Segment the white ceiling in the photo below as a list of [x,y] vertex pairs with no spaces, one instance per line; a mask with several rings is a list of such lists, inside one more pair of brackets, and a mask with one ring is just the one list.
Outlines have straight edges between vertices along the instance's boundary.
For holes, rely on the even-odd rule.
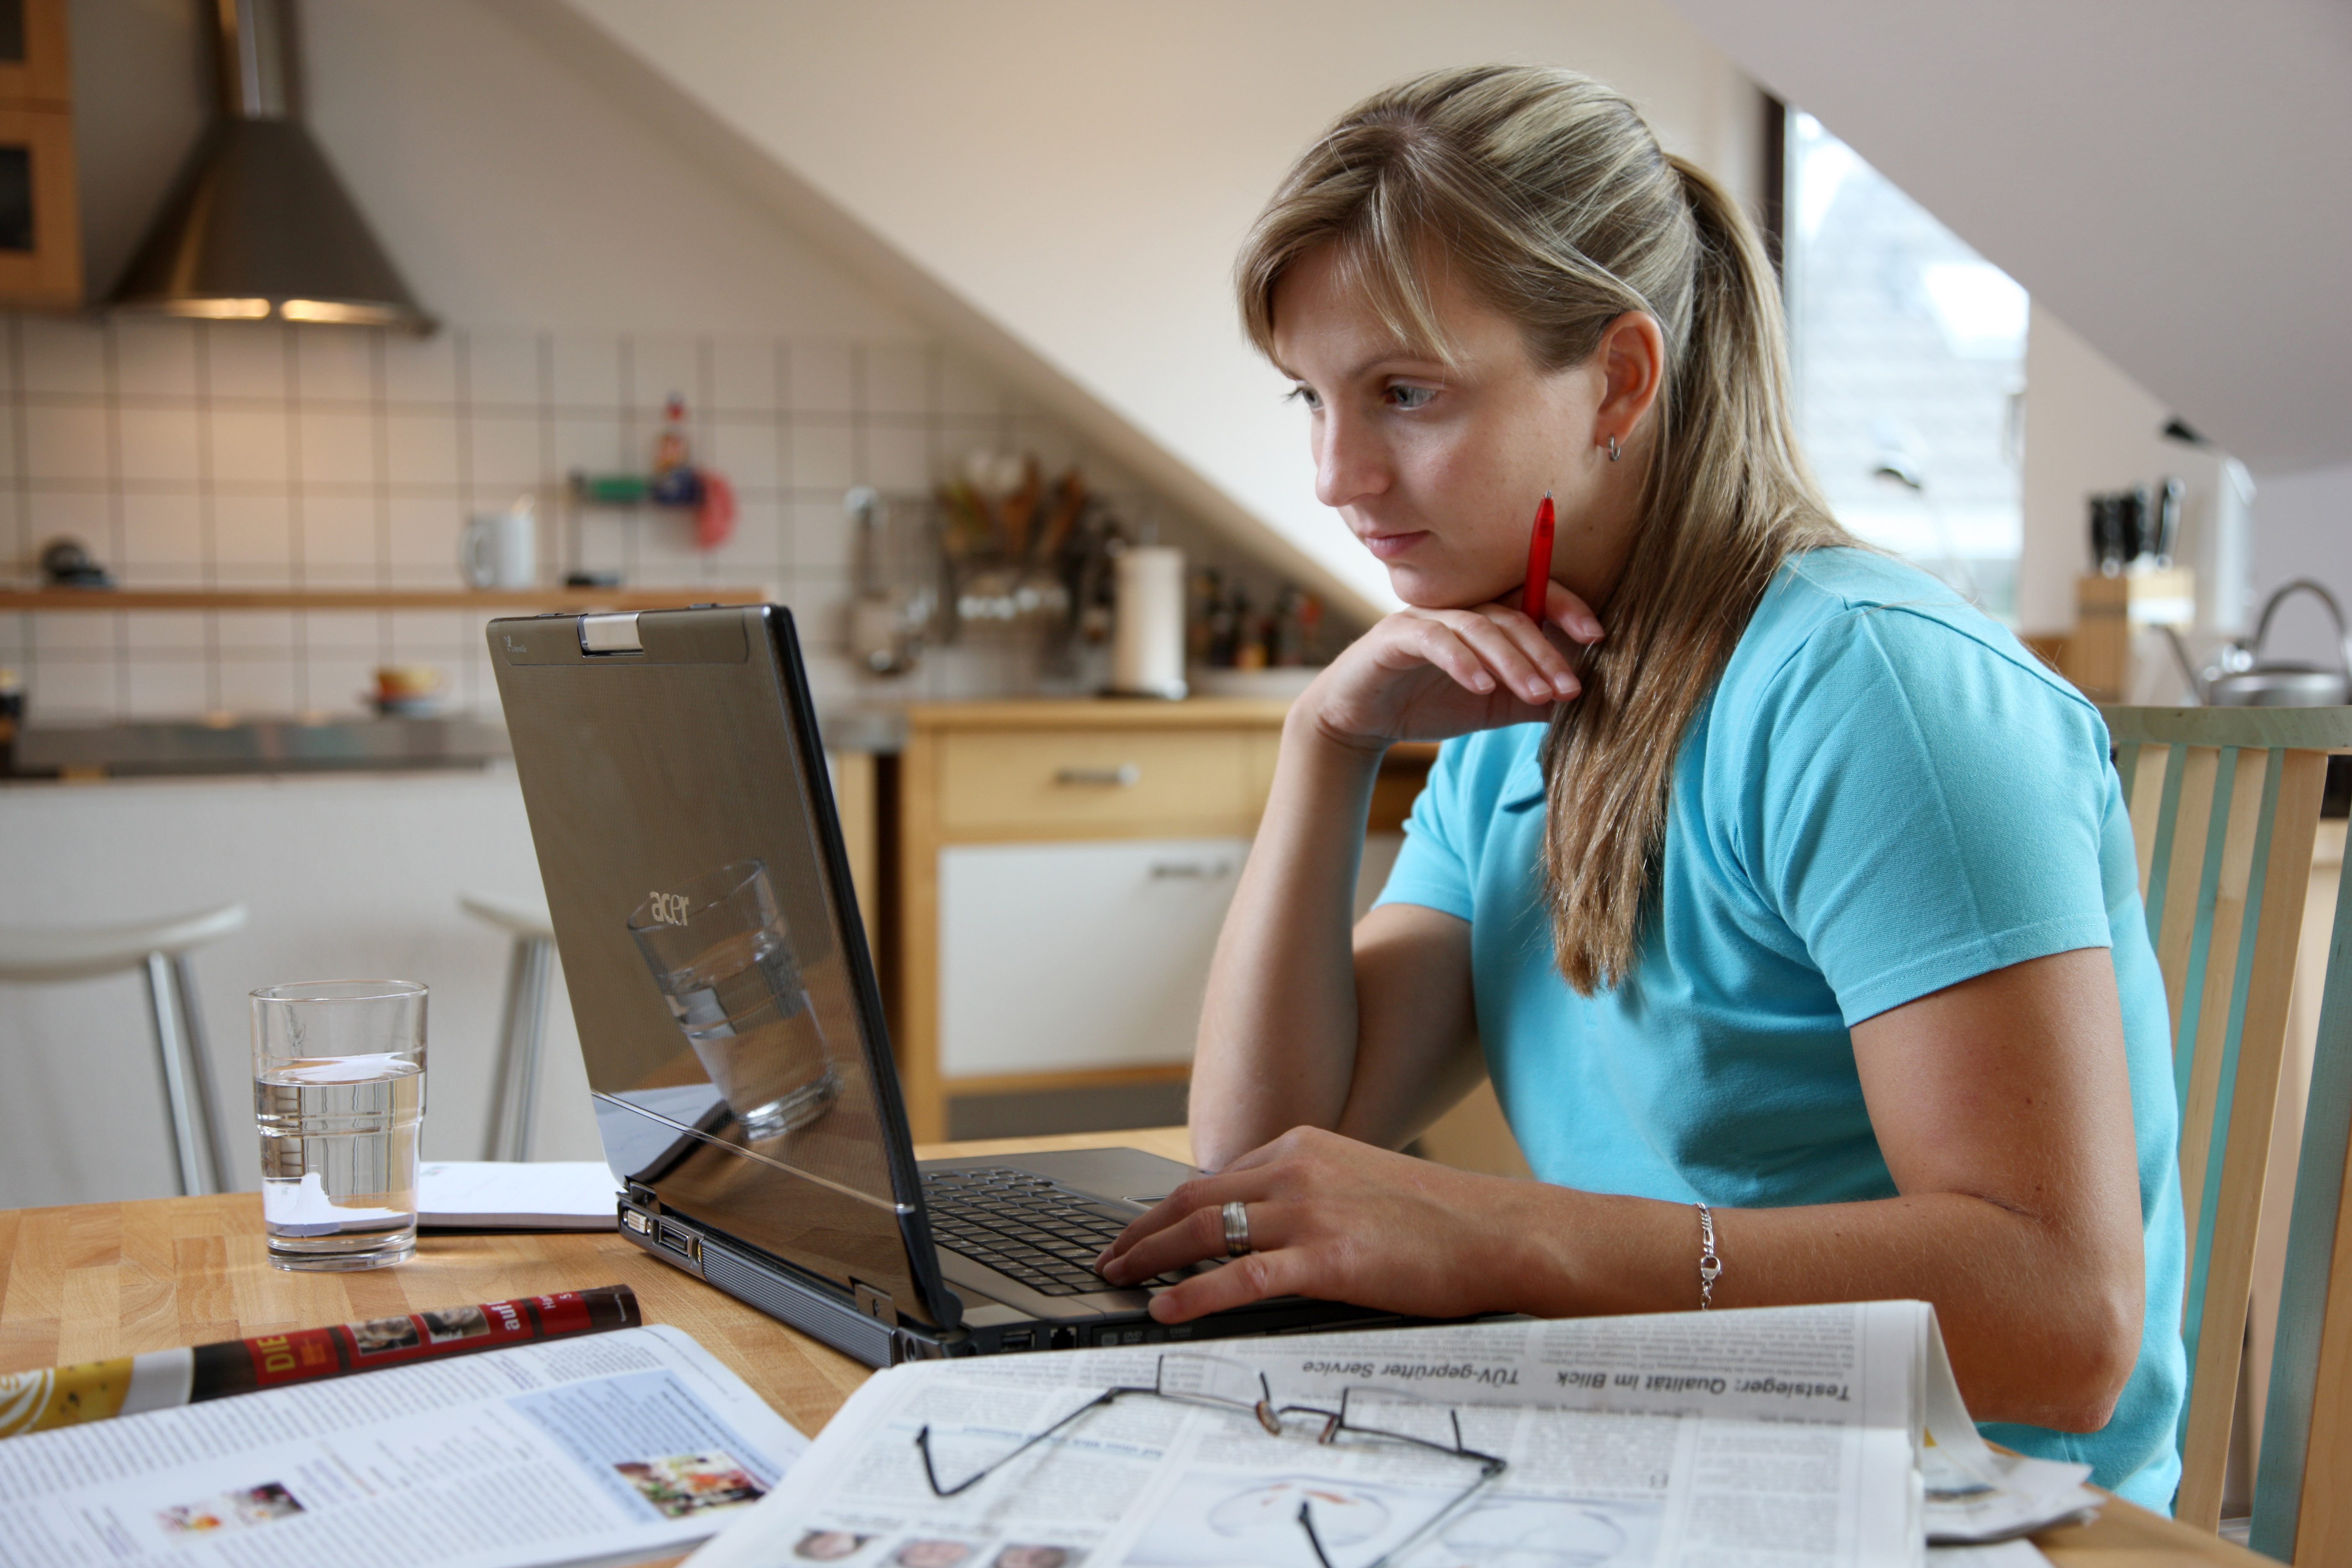
[[2114,362],[2259,472],[2285,473],[2352,460],[2352,5],[2341,0],[1671,0],[1677,9],[1761,83],[1816,116]]

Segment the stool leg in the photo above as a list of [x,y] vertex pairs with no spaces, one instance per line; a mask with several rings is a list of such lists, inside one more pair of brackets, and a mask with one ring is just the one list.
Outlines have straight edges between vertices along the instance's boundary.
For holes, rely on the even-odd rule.
[[527,1161],[530,1155],[546,1009],[546,993],[551,967],[551,943],[544,939],[531,939],[521,944],[518,1016],[514,1025],[520,1047],[511,1099],[515,1109],[509,1141],[515,1161]]
[[209,1157],[208,1191],[225,1191],[230,1164],[213,1081],[207,1040],[193,980],[189,953],[184,952],[173,956],[173,965],[177,1002],[190,1065],[189,1077],[197,1121],[203,1134],[203,1146]]
[[528,970],[530,941],[519,936],[512,944],[497,1054],[493,1062],[491,1100],[484,1136],[484,1160],[497,1161],[511,1159],[509,1130],[514,1106],[514,1072],[518,1052],[518,1027]]
[[215,1189],[207,1168],[211,1162],[207,1133],[192,1080],[195,1069],[188,1053],[180,992],[171,955],[159,952],[147,955],[145,973],[181,1191],[184,1195],[208,1193]]

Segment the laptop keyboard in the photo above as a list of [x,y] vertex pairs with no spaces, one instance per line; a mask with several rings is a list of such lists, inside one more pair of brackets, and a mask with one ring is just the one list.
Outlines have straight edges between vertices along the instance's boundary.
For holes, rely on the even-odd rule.
[[[921,1179],[932,1234],[940,1246],[992,1268],[1046,1296],[1067,1296],[1114,1289],[1090,1268],[1094,1259],[1121,1233],[1133,1215],[1032,1174],[1007,1167],[926,1172]],[[1139,1284],[1174,1284],[1184,1276],[1171,1273]]]

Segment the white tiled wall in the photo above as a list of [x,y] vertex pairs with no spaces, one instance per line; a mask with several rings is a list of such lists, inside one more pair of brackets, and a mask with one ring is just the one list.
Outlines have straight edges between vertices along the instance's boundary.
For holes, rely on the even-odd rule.
[[[0,316],[0,553],[26,583],[46,541],[76,535],[125,587],[456,588],[457,538],[465,517],[531,493],[541,510],[542,573],[551,583],[571,569],[620,572],[629,585],[764,584],[799,617],[821,702],[1018,693],[1082,686],[1096,671],[1045,678],[1034,642],[979,636],[929,654],[914,676],[887,679],[861,673],[840,654],[853,542],[841,496],[854,483],[919,496],[976,447],[1036,452],[1051,473],[1075,460],[1121,517],[1154,524],[1161,539],[1266,587],[1266,575],[1079,442],[1066,426],[934,342],[447,329],[427,340],[334,327]],[[378,663],[438,665],[462,706],[496,706],[476,612],[54,613],[0,615],[0,662],[26,675],[34,721],[355,710]],[[733,537],[707,554],[693,548],[690,520],[672,511],[577,506],[562,480],[569,471],[643,472],[670,393],[688,398],[695,459],[729,476],[740,505]]]

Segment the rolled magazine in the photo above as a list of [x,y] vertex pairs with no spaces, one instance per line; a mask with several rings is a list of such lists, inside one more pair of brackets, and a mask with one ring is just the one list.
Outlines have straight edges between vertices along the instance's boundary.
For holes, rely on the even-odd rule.
[[630,1286],[615,1285],[458,1307],[0,1375],[0,1438],[190,1405],[268,1388],[326,1379],[534,1341],[567,1337],[639,1325],[643,1317]]

